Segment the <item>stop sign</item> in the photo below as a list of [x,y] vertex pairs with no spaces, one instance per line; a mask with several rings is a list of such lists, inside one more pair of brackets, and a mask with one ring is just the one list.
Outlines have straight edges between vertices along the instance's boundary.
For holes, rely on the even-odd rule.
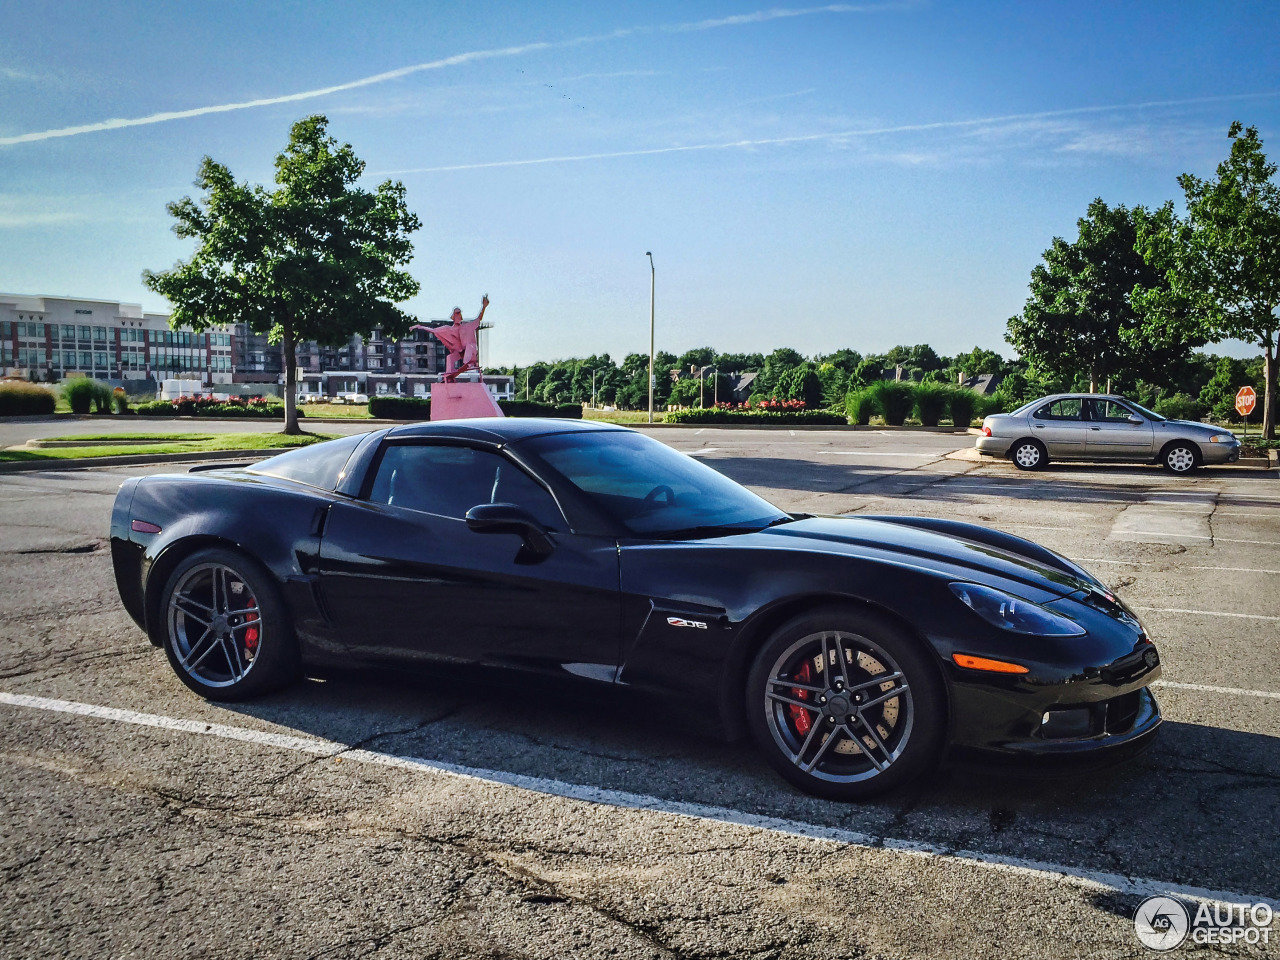
[[1244,386],[1238,391],[1235,401],[1235,409],[1242,416],[1248,416],[1254,408],[1257,400],[1256,393],[1253,387],[1249,386]]

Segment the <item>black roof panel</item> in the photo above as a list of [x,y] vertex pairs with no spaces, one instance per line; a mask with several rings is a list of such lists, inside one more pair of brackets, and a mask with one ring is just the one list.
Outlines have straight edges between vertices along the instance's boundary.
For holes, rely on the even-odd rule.
[[407,424],[391,428],[388,435],[395,438],[414,437],[434,437],[502,443],[539,435],[578,432],[626,430],[626,428],[602,422],[567,419],[505,417],[434,421]]

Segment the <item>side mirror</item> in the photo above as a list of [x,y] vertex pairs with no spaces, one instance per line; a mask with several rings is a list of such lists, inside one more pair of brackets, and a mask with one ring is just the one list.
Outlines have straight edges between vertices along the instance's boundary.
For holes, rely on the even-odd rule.
[[546,531],[530,513],[518,505],[510,503],[479,504],[468,510],[465,517],[468,528],[476,533],[511,533],[521,537],[523,545],[521,552],[525,562],[535,562],[550,555],[554,549],[554,543]]
[[1140,425],[1144,422],[1142,418],[1135,415],[1131,415],[1127,418],[1129,423],[1135,425]]

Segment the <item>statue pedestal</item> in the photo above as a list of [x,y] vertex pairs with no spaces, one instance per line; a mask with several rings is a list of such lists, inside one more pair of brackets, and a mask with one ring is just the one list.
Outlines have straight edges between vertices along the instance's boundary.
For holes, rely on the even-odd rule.
[[469,381],[441,382],[431,384],[431,421],[494,417],[505,416],[485,385],[481,382]]

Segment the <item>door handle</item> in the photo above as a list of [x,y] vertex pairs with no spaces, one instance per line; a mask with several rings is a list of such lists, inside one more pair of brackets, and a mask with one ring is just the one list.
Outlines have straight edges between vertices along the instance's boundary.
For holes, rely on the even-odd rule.
[[1097,426],[1094,426],[1090,428],[1093,431],[1099,431],[1101,428]]
[[1045,425],[1041,424],[1035,424],[1033,425],[1035,429],[1043,429]]

